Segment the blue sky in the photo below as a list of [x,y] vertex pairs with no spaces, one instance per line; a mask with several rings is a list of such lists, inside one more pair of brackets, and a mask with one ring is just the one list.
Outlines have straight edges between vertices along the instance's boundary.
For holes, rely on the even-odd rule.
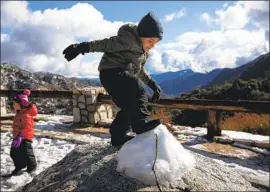
[[157,46],[150,51],[150,57],[146,64],[146,68],[149,73],[159,73],[189,69],[200,72],[212,70],[216,68],[231,68],[239,66],[261,54],[269,51],[269,1],[150,1],[1,1],[1,62],[7,62],[15,64],[22,68],[33,72],[44,71],[55,73],[67,76],[88,77],[98,77],[98,65],[103,53],[91,53],[78,57],[70,62],[66,61],[62,54],[63,49],[73,43],[87,40],[102,39],[116,34],[120,26],[128,22],[137,23],[148,11],[154,11],[161,20],[164,30],[164,38]]
[[226,3],[230,4],[233,2],[223,1],[158,1],[99,1],[52,1],[48,2],[44,1],[30,1],[29,6],[33,11],[38,10],[52,9],[54,8],[61,9],[65,9],[70,7],[79,2],[91,4],[103,14],[105,19],[111,21],[121,21],[130,22],[128,21],[136,22],[144,15],[150,11],[154,11],[162,20],[165,15],[178,11],[184,8],[187,10],[187,15],[181,19],[175,20],[171,22],[163,22],[165,32],[163,41],[165,42],[176,38],[180,34],[185,32],[196,31],[208,31],[216,28],[209,28],[206,24],[199,21],[199,17],[201,13],[207,12],[212,13]]

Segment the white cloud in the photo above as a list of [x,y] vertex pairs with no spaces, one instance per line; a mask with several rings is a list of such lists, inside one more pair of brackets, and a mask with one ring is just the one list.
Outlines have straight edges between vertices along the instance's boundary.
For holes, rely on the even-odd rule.
[[[200,19],[206,22],[208,26],[219,25],[221,31],[206,33],[203,38],[204,39],[193,51],[201,59],[208,56],[208,59],[204,62],[216,61],[216,66],[223,67],[234,67],[242,64],[265,52],[269,52],[269,1],[239,1],[230,6],[226,5],[216,11],[214,16],[212,16],[208,13],[201,14]],[[252,26],[256,28],[251,31],[247,29],[247,26]],[[201,54],[200,51],[204,51]]]
[[[103,53],[91,53],[83,56],[79,56],[70,62],[66,61],[62,54],[63,49],[70,44],[77,42],[81,39],[91,40],[100,39],[116,34],[117,30],[125,22],[117,21],[111,21],[105,20],[102,14],[92,6],[86,3],[79,3],[67,9],[48,9],[44,11],[31,11],[28,7],[25,1],[16,2],[12,1],[1,1],[1,27],[8,27],[12,33],[6,34],[1,34],[1,61],[4,61],[16,64],[27,70],[34,71],[46,71],[67,76],[98,77],[98,65]],[[270,11],[265,8],[265,4],[248,2],[238,2],[231,6],[225,6],[216,12],[215,17],[206,12],[199,18],[211,25],[215,24],[220,26],[220,30],[205,32],[186,32],[180,35],[169,43],[157,45],[151,52],[150,57],[146,65],[146,69],[151,73],[157,73],[187,69],[191,69],[195,71],[208,71],[216,68],[231,67],[236,67],[264,53],[269,51],[269,23],[267,31],[267,24],[270,19],[264,16]],[[252,31],[245,29],[245,26],[252,23],[255,27]],[[169,21],[181,16],[176,14],[166,19]],[[243,15],[238,17],[239,12],[245,14]],[[8,11],[13,7],[13,11]]]
[[185,8],[183,8],[178,12],[173,13],[166,15],[165,16],[164,21],[167,22],[169,22],[173,20],[181,18],[185,16],[186,16],[187,12]]
[[125,22],[117,21],[112,22],[104,19],[103,15],[91,5],[86,3],[78,3],[67,9],[49,9],[42,11],[31,11],[28,7],[28,3],[25,1],[1,1],[1,27],[6,27],[10,28],[12,32],[8,36],[5,34],[1,34],[1,62],[7,62],[14,63],[27,70],[34,71],[47,71],[55,73],[61,73],[66,75],[81,76],[98,76],[97,66],[101,57],[101,53],[92,53],[87,56],[79,57],[69,62],[65,60],[62,54],[63,49],[69,45],[78,42],[79,37],[88,40],[102,39],[116,34],[120,26]]
[[218,25],[224,30],[238,29],[242,29],[244,27],[248,24],[249,20],[247,13],[247,12],[243,7],[239,5],[235,5],[235,6],[226,7],[225,5],[224,9],[217,10],[215,13],[216,17],[211,16],[209,13],[204,13],[200,15],[201,20],[206,22],[208,26]]
[[159,50],[155,50],[151,60],[145,66],[149,65],[148,69],[157,72],[173,71],[186,69],[190,69],[201,72],[212,70],[216,68],[235,67],[245,64],[246,61],[253,59],[258,56],[269,51],[269,41],[266,40],[264,30],[260,29],[261,30],[248,31],[240,29],[236,30],[217,31],[205,32],[191,32],[180,35],[174,43],[164,44],[158,46]]
[[247,9],[249,13],[250,19],[256,27],[262,28],[269,31],[269,1],[241,1],[238,3],[245,7],[245,9]]
[[172,65],[171,62],[172,61],[174,61],[174,59],[170,57],[170,56],[166,58],[166,52],[165,52],[161,54],[158,50],[154,48],[155,49],[151,50],[149,59],[148,60],[146,66],[146,70],[150,72],[151,73],[161,73],[169,71],[177,71],[180,69],[177,67]]
[[26,1],[8,1],[10,2],[1,1],[1,27],[4,27],[13,26],[18,23],[25,23],[28,21],[30,14],[30,13],[27,7],[28,6],[28,2]]
[[228,7],[228,3],[224,3],[226,4],[223,4],[223,8],[224,8]]
[[212,22],[216,22],[215,21],[209,14],[210,13],[204,13],[200,15],[200,18],[201,20],[206,22],[208,26],[211,26]]
[[9,40],[9,35],[7,34],[1,33],[1,42],[4,42]]
[[219,9],[215,11],[215,16],[212,16],[208,13],[204,13],[200,15],[201,20],[205,21],[209,26],[216,25],[220,26],[222,30],[241,29],[245,27],[250,23],[258,27],[264,28],[265,29],[269,29],[269,1],[239,1],[232,4],[234,5],[229,6],[224,4],[223,8]]
[[[264,53],[269,52],[269,2],[257,2],[243,1],[237,2],[230,6],[228,4],[224,4],[222,8],[216,11],[214,17],[207,13],[200,14],[200,19],[206,22],[209,26],[218,25],[221,29],[207,32],[187,32],[178,36],[176,40],[165,44],[158,45],[159,50],[154,54],[156,58],[149,61],[148,65],[153,66],[157,66],[158,72],[172,71],[176,70],[189,69],[202,72],[212,70],[216,68],[230,68],[239,66],[251,60]],[[252,30],[247,30],[246,25],[252,25],[256,27]],[[150,66],[149,69],[153,70]]]
[[215,14],[216,14],[218,18],[217,21],[221,26],[221,28],[225,30],[234,29],[241,29],[247,25],[249,21],[248,12],[244,7],[238,4],[234,5],[236,6],[230,6],[226,8],[228,9],[222,10],[224,9],[218,10],[217,10]]

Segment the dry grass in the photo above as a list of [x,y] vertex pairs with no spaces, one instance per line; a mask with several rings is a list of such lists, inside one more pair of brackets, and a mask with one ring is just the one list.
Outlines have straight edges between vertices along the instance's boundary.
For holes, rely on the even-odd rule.
[[[261,114],[263,115],[252,113],[234,113],[234,116],[230,117],[226,117],[222,122],[221,125],[221,129],[224,130],[230,130],[247,132],[255,134],[268,135],[270,134],[270,115],[268,114]],[[151,117],[153,118],[157,118],[161,119],[163,123],[167,126],[170,131],[172,131],[172,129],[169,124],[173,124],[172,121],[172,116],[169,110],[164,108],[153,108],[151,113]]]
[[172,118],[170,112],[164,108],[154,108],[151,114],[151,117],[154,119],[158,118],[161,119],[164,124],[172,123]]
[[251,151],[244,149],[237,148],[232,146],[228,144],[212,143],[202,143],[201,145],[204,147],[207,152],[223,155],[234,157],[248,157],[257,155],[257,154]]
[[172,126],[171,127],[172,121],[172,117],[170,112],[164,108],[154,108],[151,113],[151,118],[156,119],[160,119],[165,126],[166,124],[166,126],[170,132],[173,132],[174,130]]
[[269,115],[267,114],[262,115],[258,114],[239,113],[235,113],[233,117],[228,117],[222,122],[221,129],[225,130],[229,130],[240,131],[249,132],[255,134],[269,135],[270,131],[269,119]]
[[204,143],[200,145],[203,145],[208,152],[223,154],[230,153],[235,153],[237,152],[237,148],[234,147],[230,145],[221,144],[217,143]]

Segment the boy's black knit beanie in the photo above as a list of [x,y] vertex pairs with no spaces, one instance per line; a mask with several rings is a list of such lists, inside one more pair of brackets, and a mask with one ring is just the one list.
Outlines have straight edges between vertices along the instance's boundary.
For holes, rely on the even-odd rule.
[[163,36],[163,29],[160,21],[157,17],[153,12],[150,12],[142,18],[138,25],[137,30],[138,33],[140,37],[157,37],[161,40]]

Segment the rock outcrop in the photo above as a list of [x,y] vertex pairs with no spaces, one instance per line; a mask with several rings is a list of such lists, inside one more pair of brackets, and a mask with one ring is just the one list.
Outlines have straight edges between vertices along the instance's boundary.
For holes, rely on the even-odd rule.
[[[134,179],[128,178],[116,172],[117,162],[113,159],[119,149],[108,145],[109,144],[101,141],[85,145],[79,146],[70,153],[62,160],[33,178],[32,182],[23,187],[22,191],[28,192],[33,191],[38,192],[63,191],[74,191],[78,192],[95,191],[158,191],[157,186],[148,186]],[[192,152],[196,158],[197,164],[196,168],[187,174],[181,179],[166,187],[164,186],[161,187],[162,191],[243,191],[260,191],[255,188],[235,170],[232,170],[227,167],[223,167],[212,159],[196,153]]]

